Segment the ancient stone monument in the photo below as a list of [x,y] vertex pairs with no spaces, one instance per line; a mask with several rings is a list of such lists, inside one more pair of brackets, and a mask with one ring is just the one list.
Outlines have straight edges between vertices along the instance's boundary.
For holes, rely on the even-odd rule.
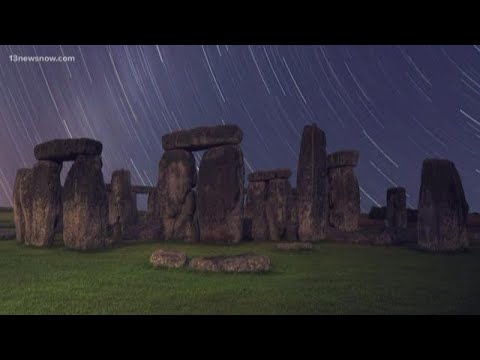
[[198,218],[200,229],[200,242],[218,242],[237,243],[242,239],[243,231],[243,218],[244,164],[243,153],[239,145],[225,145],[207,150],[204,154],[199,167],[199,176],[197,188],[198,194]]
[[115,232],[120,232],[114,236],[117,239],[126,239],[134,237],[136,234],[135,229],[137,222],[138,215],[137,211],[136,196],[132,189],[130,171],[121,169],[123,170],[117,170],[112,173],[110,188],[108,192],[108,221],[109,225],[115,228]]
[[407,220],[406,197],[406,192],[405,188],[401,187],[397,187],[395,188],[391,188],[387,190],[387,202],[386,219],[386,223],[387,227],[394,228],[407,228]]
[[354,167],[358,164],[359,155],[358,151],[350,150],[348,151],[339,151],[328,156],[328,173],[329,195],[329,223],[332,227],[341,231],[352,232],[358,230],[358,221],[360,213],[360,196],[358,180],[354,172]]
[[149,212],[151,217],[159,220],[161,224],[161,230],[160,239],[166,241],[177,240],[187,242],[196,242],[198,239],[198,225],[195,217],[196,201],[196,194],[194,190],[197,179],[197,174],[195,166],[195,159],[191,152],[184,150],[177,149],[165,151],[159,163],[159,175],[157,185],[153,192],[149,195],[151,196]]
[[30,169],[21,169],[17,171],[13,197],[14,201],[14,216],[17,234],[17,241],[29,245],[37,247],[48,247],[53,244],[55,231],[60,219],[62,212],[62,193],[60,181],[60,173],[62,168],[62,164],[49,160],[40,160]]
[[427,159],[423,161],[420,192],[419,196],[417,230],[418,236],[418,246],[423,249],[430,251],[452,251],[464,249],[468,247],[468,241],[466,227],[469,206],[465,198],[462,182],[454,163],[448,160],[438,159]]
[[[14,189],[14,216],[18,231],[17,241],[40,247],[47,247],[53,244],[55,230],[63,228],[63,239],[67,247],[77,249],[92,249],[104,246],[107,233],[107,199],[105,187],[101,170],[102,164],[101,158],[102,146],[100,142],[89,139],[57,139],[37,145],[34,149],[34,154],[38,162],[30,169],[20,169],[17,173],[16,183]],[[75,161],[69,172],[63,190],[60,181],[60,175],[63,161]]]
[[105,187],[102,171],[102,161],[100,155],[79,155],[76,159],[69,172],[65,181],[64,187],[63,210],[63,239],[66,247],[76,249],[83,250],[101,248],[106,246],[105,240],[108,234],[107,230],[108,218],[108,210],[107,193]]
[[298,222],[298,237],[300,241],[317,241],[326,237],[326,229],[328,218],[328,190],[327,167],[326,142],[325,133],[314,124],[313,125],[305,126],[303,131],[297,173],[297,190],[298,196],[297,200]]
[[32,172],[32,169],[24,168],[17,171],[13,191],[13,201],[14,219],[16,238],[17,242],[24,243],[26,238],[26,218],[31,219],[31,215],[25,212],[31,212],[31,208],[27,207],[27,203],[32,201],[27,199],[30,195],[30,184]]
[[264,241],[268,240],[273,241],[285,240],[290,236],[290,240],[296,240],[296,229],[292,230],[295,226],[292,222],[291,212],[293,199],[289,178],[292,172],[288,169],[273,169],[275,170],[253,172],[248,175],[249,182],[247,194],[245,213],[245,217],[251,220],[251,231],[252,239],[256,241]]

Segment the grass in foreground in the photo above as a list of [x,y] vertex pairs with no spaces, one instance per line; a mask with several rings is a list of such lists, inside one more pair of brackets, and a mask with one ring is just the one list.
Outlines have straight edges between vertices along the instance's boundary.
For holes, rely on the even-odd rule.
[[[0,241],[0,313],[5,314],[445,314],[480,313],[480,250],[477,246],[468,253],[453,255],[433,255],[399,247],[375,247],[326,243],[316,244],[313,252],[287,253],[274,250],[273,244],[244,244],[232,246],[220,246],[148,243],[125,246],[106,251],[83,253],[70,251],[60,246],[49,249],[34,249],[19,245],[12,241]],[[153,269],[149,263],[150,254],[158,247],[185,250],[189,256],[228,254],[237,254],[249,251],[270,256],[273,264],[272,272],[265,274],[232,274],[200,273],[185,269]]]

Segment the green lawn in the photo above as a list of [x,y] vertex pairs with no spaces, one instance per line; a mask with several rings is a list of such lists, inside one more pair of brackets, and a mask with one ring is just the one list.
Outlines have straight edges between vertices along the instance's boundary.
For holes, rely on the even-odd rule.
[[[60,245],[51,249],[34,249],[19,245],[12,241],[0,241],[0,314],[445,314],[480,313],[480,248],[476,246],[468,253],[453,255],[433,255],[399,247],[377,247],[323,243],[316,244],[313,252],[285,253],[273,249],[273,244],[246,244],[231,246],[220,246],[148,243],[122,246],[111,250],[91,253],[81,253],[67,250]],[[149,263],[150,254],[158,247],[184,249],[189,256],[221,254],[236,254],[249,251],[270,256],[274,267],[269,274],[227,274],[199,273],[186,269],[153,269]]]

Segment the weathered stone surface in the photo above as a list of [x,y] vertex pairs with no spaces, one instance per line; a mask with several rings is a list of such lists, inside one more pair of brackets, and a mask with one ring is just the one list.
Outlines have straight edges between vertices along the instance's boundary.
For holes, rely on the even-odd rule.
[[199,170],[199,179],[197,187],[198,197],[197,207],[200,230],[200,242],[217,242],[238,243],[242,237],[242,232],[244,177],[244,162],[242,150],[239,146],[227,145],[210,149],[204,153]]
[[23,195],[25,230],[25,244],[37,247],[48,247],[53,245],[55,230],[61,214],[62,200],[62,194],[60,180],[60,173],[63,166],[55,162],[43,160],[36,163],[32,169],[31,176],[26,176],[29,180],[25,185],[25,191]]
[[55,139],[35,146],[34,151],[35,158],[38,160],[49,160],[58,162],[67,161],[73,161],[80,155],[86,155],[90,156],[101,155],[103,146],[101,142],[92,139],[82,138],[75,139]]
[[418,238],[418,246],[422,249],[435,252],[438,251],[451,251],[462,250],[468,247],[468,242],[466,226],[469,206],[465,198],[462,182],[454,163],[448,160],[438,159],[425,159],[422,168],[421,183],[418,210],[418,220],[417,224]]
[[115,233],[115,240],[134,237],[136,235],[134,230],[137,219],[136,195],[132,192],[131,179],[131,175],[129,171],[121,169],[123,170],[117,170],[112,173],[111,184],[111,190],[108,196],[108,221],[110,225],[116,225],[115,229],[120,233]]
[[329,221],[330,225],[342,231],[356,231],[358,228],[358,224],[360,212],[360,194],[358,181],[354,171],[353,167],[335,167],[328,170],[329,196]]
[[64,196],[63,221],[64,225],[63,234],[63,239],[67,248],[82,250],[102,248],[105,247],[105,240],[107,236],[108,214],[108,206],[107,195],[102,170],[102,161],[100,156],[89,156],[79,155],[67,175],[64,186]]
[[269,241],[275,241],[286,240],[289,217],[289,207],[288,209],[291,189],[290,183],[288,179],[275,179],[268,181],[267,192],[267,199],[265,207],[265,211],[269,234]]
[[198,239],[198,227],[195,215],[196,203],[196,195],[193,190],[197,180],[197,174],[195,164],[195,159],[191,152],[183,150],[172,150],[164,152],[159,164],[159,176],[156,188],[149,196],[149,216],[160,220],[162,224],[162,230],[161,239],[165,241],[177,240],[187,242],[196,242]]
[[368,215],[369,220],[370,219],[379,220],[385,220],[386,218],[386,213],[387,209],[386,207],[382,207],[372,206]]
[[199,127],[188,130],[181,130],[167,134],[162,137],[162,145],[165,150],[184,149],[184,150],[195,151],[204,150],[223,145],[233,145],[240,144],[243,138],[243,132],[238,126],[234,125],[219,125],[221,126]]
[[268,226],[265,211],[267,195],[267,184],[266,180],[261,182],[249,182],[247,190],[247,195],[245,209],[245,217],[249,219],[251,228],[250,231],[252,240],[257,241],[266,241],[268,238]]
[[328,219],[328,189],[327,168],[326,139],[323,131],[314,124],[313,125],[305,126],[303,131],[298,165],[297,169],[298,213],[299,222],[298,235],[300,241],[316,241],[325,238]]
[[313,250],[313,244],[308,242],[287,242],[285,243],[280,243],[276,244],[276,249],[280,250],[289,251]]
[[359,158],[359,152],[355,150],[342,150],[344,151],[339,151],[328,155],[327,164],[328,162],[328,168],[345,167],[345,166],[350,167],[354,167],[358,164]]
[[268,181],[268,180],[279,179],[289,179],[292,174],[291,170],[289,169],[283,168],[281,169],[275,169],[267,171],[259,171],[253,172],[248,175],[248,178],[249,182]]
[[265,272],[270,269],[271,261],[267,256],[251,254],[240,254],[242,255],[230,256],[197,257],[190,260],[189,267],[197,270],[219,272]]
[[31,191],[32,189],[30,185],[33,169],[24,169],[17,170],[13,191],[13,199],[14,221],[15,226],[16,238],[17,242],[21,243],[25,243],[26,233],[26,226],[25,221],[26,215],[31,221],[31,215],[29,216],[24,213],[27,211],[31,212],[31,209],[26,209],[26,197],[31,197]]
[[407,228],[407,220],[406,197],[406,192],[405,188],[401,187],[391,188],[387,190],[387,204],[386,219],[387,227],[396,228]]
[[287,207],[288,211],[288,217],[287,230],[286,239],[290,241],[298,241],[298,229],[299,225],[298,210],[298,203],[297,205],[298,193],[296,188],[291,188],[290,194]]
[[187,260],[187,256],[184,251],[180,251],[159,249],[154,252],[151,256],[150,261],[152,265],[156,268],[164,267],[169,268],[179,268],[185,265]]

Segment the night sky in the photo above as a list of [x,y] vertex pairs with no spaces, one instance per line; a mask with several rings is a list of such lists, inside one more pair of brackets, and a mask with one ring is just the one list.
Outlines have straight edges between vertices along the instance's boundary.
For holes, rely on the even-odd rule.
[[[408,207],[417,207],[422,159],[435,157],[453,160],[461,176],[471,211],[480,211],[480,46],[366,46],[241,46],[237,45],[201,46],[0,46],[0,206],[10,206],[16,169],[34,165],[33,148],[35,144],[55,138],[88,137],[102,141],[105,182],[109,182],[112,170],[123,168],[130,170],[134,184],[154,185],[157,181],[158,162],[162,154],[161,137],[168,132],[202,125],[237,124],[245,131],[242,146],[246,162],[246,172],[281,167],[290,167],[294,174],[290,180],[294,183],[303,126],[314,122],[326,132],[328,152],[346,149],[360,150],[360,161],[356,171],[360,183],[362,212],[367,212],[372,205],[385,205],[386,189],[393,186],[406,186]],[[11,62],[9,55],[74,56],[75,62]],[[201,157],[197,154],[197,167]]]

